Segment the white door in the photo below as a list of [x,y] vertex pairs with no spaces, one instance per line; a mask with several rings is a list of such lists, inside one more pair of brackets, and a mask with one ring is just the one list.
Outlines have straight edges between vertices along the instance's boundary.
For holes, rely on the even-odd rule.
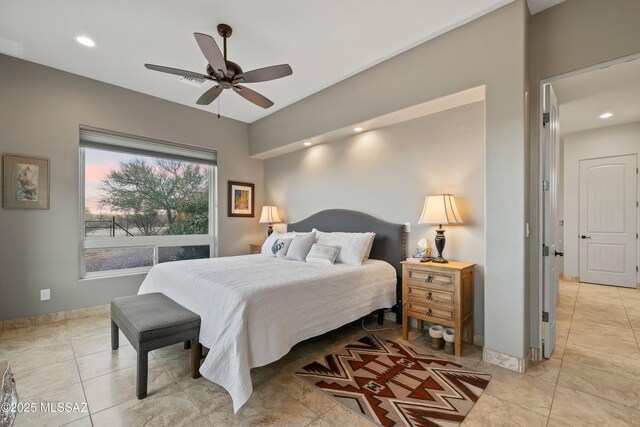
[[580,162],[579,260],[580,266],[580,281],[585,282],[626,287],[636,287],[637,233],[637,162],[636,155],[612,157],[584,160]]
[[554,350],[556,341],[556,304],[559,287],[559,272],[557,266],[556,256],[563,255],[558,250],[558,243],[559,237],[557,215],[557,179],[559,151],[558,109],[556,96],[550,83],[544,86],[544,111],[545,117],[543,121],[543,195],[542,199],[543,211],[543,276],[544,284],[542,288],[543,316],[543,354],[545,358],[549,358]]

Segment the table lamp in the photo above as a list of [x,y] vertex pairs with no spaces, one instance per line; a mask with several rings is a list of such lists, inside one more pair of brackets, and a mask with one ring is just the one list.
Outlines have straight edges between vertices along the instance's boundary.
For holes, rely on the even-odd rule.
[[268,223],[268,227],[267,234],[269,237],[273,231],[272,223],[280,223],[281,221],[278,214],[277,207],[275,206],[263,206],[261,215],[259,223]]
[[439,255],[431,261],[436,263],[446,263],[448,262],[442,255],[446,242],[444,234],[443,224],[464,224],[461,218],[456,205],[454,196],[450,194],[440,194],[442,195],[429,196],[426,198],[422,214],[418,223],[423,224],[437,225],[440,227],[436,230],[435,245]]

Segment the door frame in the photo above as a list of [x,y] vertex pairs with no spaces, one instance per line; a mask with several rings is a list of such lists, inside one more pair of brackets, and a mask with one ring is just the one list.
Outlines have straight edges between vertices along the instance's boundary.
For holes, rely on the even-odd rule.
[[[544,86],[563,79],[635,60],[640,60],[640,53],[634,54],[579,69],[540,80],[538,88],[539,96],[539,108],[537,114],[537,125],[540,131],[538,137],[539,159],[543,159],[545,154],[544,134],[543,129],[542,120],[544,109]],[[538,294],[537,305],[531,308],[537,313],[537,320],[536,325],[538,337],[537,348],[533,349],[532,359],[535,361],[543,360],[542,354],[543,324],[542,315],[544,304],[542,297],[545,279],[543,274],[544,256],[538,256]],[[541,251],[544,240],[543,229],[544,231],[544,214],[542,201],[544,196],[543,184],[544,170],[544,162],[538,161],[538,182],[533,183],[538,189],[538,215],[537,234],[540,247],[536,249]]]

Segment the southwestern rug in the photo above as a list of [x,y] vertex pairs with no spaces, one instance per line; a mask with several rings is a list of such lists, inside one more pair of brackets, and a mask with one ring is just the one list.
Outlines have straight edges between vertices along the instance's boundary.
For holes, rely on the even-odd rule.
[[456,363],[427,354],[422,354],[410,347],[394,341],[385,341],[371,334],[303,367],[298,376],[317,387],[348,408],[376,423],[385,426],[457,426],[462,422],[489,383],[490,375],[477,372]]

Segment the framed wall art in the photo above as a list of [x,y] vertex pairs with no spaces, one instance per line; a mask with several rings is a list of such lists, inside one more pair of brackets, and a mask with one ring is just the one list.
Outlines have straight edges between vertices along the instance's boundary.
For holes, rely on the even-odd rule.
[[232,181],[228,181],[228,217],[254,217],[254,184],[250,183],[245,183]]
[[49,163],[48,159],[5,154],[3,157],[3,207],[7,209],[49,209],[50,204]]

